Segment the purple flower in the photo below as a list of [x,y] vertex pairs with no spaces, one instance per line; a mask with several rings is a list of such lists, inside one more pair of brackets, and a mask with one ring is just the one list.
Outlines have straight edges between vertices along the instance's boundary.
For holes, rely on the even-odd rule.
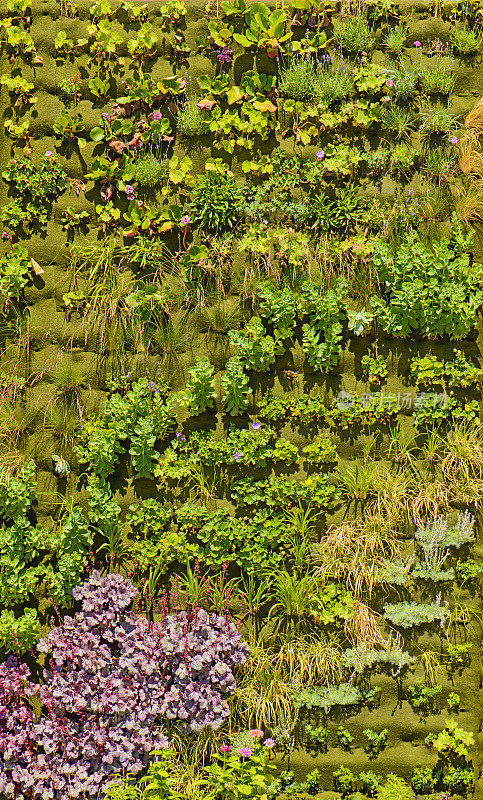
[[421,42],[417,40],[415,41],[413,42],[415,43],[413,43],[416,48],[420,48],[421,46]]
[[390,88],[394,86],[394,82],[390,79],[389,78],[386,82],[386,85]]
[[241,747],[243,748],[239,748],[238,752],[243,756],[248,758],[251,757],[252,753],[252,751],[250,748],[246,747]]
[[159,111],[155,111],[157,112],[152,113],[152,119],[157,121],[162,119],[162,115]]
[[45,156],[47,157],[51,157],[52,155],[52,151],[49,150],[45,152]]
[[316,158],[319,160],[323,159],[325,157],[325,153],[321,150],[318,150],[316,154]]
[[219,748],[218,747],[219,751],[224,753],[229,751],[230,749],[230,748],[227,744],[222,744]]
[[238,461],[241,456],[241,454],[240,452],[236,452],[233,456],[234,460],[237,461]]
[[125,190],[124,190],[127,195],[132,195],[134,192],[133,186],[128,184],[128,185],[125,186]]
[[189,224],[190,222],[190,217],[187,215],[183,215],[185,216],[181,217],[180,224],[183,226],[185,226]]
[[450,139],[451,144],[456,145],[458,142],[458,138],[456,136],[452,136]]
[[232,54],[232,50],[228,47],[224,46],[220,52],[216,56],[220,64],[229,63],[230,63]]
[[253,422],[252,425],[252,429],[255,430],[259,430],[261,426],[259,422]]
[[271,748],[273,748],[275,745],[275,741],[271,738],[267,738],[263,743],[266,747]]
[[175,434],[177,438],[180,438],[182,435],[182,433],[178,431],[177,430]]

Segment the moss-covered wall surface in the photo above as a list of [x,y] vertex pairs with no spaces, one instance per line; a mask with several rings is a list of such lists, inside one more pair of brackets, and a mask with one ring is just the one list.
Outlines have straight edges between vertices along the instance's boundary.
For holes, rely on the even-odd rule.
[[[328,169],[323,187],[332,199],[352,185],[375,207],[386,235],[405,235],[412,220],[391,227],[395,202],[412,204],[411,194],[420,199],[418,232],[436,242],[451,235],[451,213],[455,208],[464,230],[473,229],[472,262],[483,261],[478,199],[464,204],[471,191],[480,193],[481,169],[459,169],[464,120],[483,93],[481,55],[464,59],[451,46],[450,32],[462,22],[462,5],[442,15],[425,1],[396,4],[374,24],[376,42],[369,61],[384,70],[394,67],[384,44],[385,33],[401,18],[407,27],[400,62],[407,70],[431,67],[443,54],[451,63],[455,81],[453,92],[432,97],[430,108],[445,107],[456,119],[454,129],[422,146],[420,123],[425,106],[421,91],[418,121],[399,139],[380,123],[383,105],[394,103],[390,75],[372,89],[359,89],[350,96],[352,124],[332,123],[322,115],[336,112],[319,104],[305,127],[314,126],[306,144],[297,134],[306,124],[288,111],[281,90],[267,95],[276,111],[263,111],[267,136],[252,135],[253,147],[226,146],[237,134],[208,133],[183,139],[176,131],[176,119],[183,104],[210,97],[215,108],[225,101],[198,86],[198,78],[220,72],[220,45],[207,37],[209,21],[222,17],[218,5],[186,0],[186,14],[175,25],[166,20],[159,0],[148,2],[148,18],[157,40],[154,54],[142,59],[142,72],[154,82],[178,75],[178,92],[144,109],[144,118],[158,108],[171,127],[160,151],[163,156],[190,159],[188,178],[171,175],[150,188],[133,182],[140,209],[154,209],[154,238],[139,227],[126,238],[118,228],[133,205],[123,176],[110,181],[86,178],[100,157],[118,158],[109,141],[119,141],[127,158],[137,155],[127,141],[135,134],[139,108],[118,117],[133,123],[131,132],[92,142],[91,133],[104,125],[100,114],[115,115],[113,104],[128,91],[123,82],[139,75],[139,61],[133,64],[127,47],[140,25],[118,16],[111,27],[121,38],[108,71],[109,96],[97,100],[87,86],[97,69],[90,43],[60,55],[53,43],[61,30],[73,41],[88,37],[91,3],[79,0],[77,14],[63,17],[55,0],[32,0],[29,24],[10,23],[30,32],[36,53],[16,56],[7,42],[7,27],[2,28],[1,76],[18,76],[34,84],[35,103],[14,104],[18,95],[1,86],[0,111],[3,122],[29,120],[29,136],[16,138],[0,130],[0,169],[7,172],[10,159],[26,157],[38,165],[46,152],[53,152],[67,179],[67,188],[47,206],[47,220],[15,223],[5,214],[0,254],[8,256],[14,243],[26,248],[33,263],[19,298],[6,297],[0,333],[2,377],[25,381],[12,396],[8,379],[2,385],[1,431],[3,467],[32,458],[36,466],[35,520],[49,531],[56,528],[68,500],[90,514],[88,477],[94,469],[85,455],[96,429],[93,419],[116,390],[125,398],[126,384],[144,376],[160,385],[166,378],[175,392],[185,392],[194,362],[206,355],[213,366],[216,403],[197,414],[180,400],[174,427],[155,453],[161,459],[176,430],[188,439],[197,431],[212,431],[220,441],[233,426],[254,431],[253,423],[296,446],[299,455],[291,461],[245,462],[205,468],[216,488],[195,494],[190,470],[176,479],[163,469],[136,477],[130,451],[119,456],[109,474],[109,490],[123,526],[131,506],[153,496],[162,506],[194,501],[211,512],[223,508],[250,521],[264,503],[244,505],[231,490],[238,479],[289,476],[304,487],[327,468],[308,464],[302,452],[321,433],[336,446],[339,469],[374,466],[379,479],[359,496],[332,471],[329,483],[341,492],[332,503],[300,500],[319,511],[316,540],[321,542],[329,527],[389,514],[386,493],[396,498],[394,475],[410,465],[394,458],[394,431],[416,436],[407,508],[389,522],[399,533],[397,556],[406,559],[415,551],[414,532],[418,522],[468,509],[478,517],[481,502],[483,463],[473,467],[473,496],[462,482],[436,494],[448,477],[441,469],[449,432],[462,421],[473,424],[481,409],[481,375],[468,386],[438,381],[418,384],[411,372],[412,360],[432,354],[445,364],[454,361],[456,347],[476,369],[483,367],[481,309],[467,336],[425,335],[414,324],[409,336],[397,337],[372,316],[358,336],[350,326],[350,313],[368,309],[383,283],[371,269],[371,241],[378,236],[367,217],[357,228],[328,229],[346,247],[321,256],[327,232],[306,216],[298,229],[286,210],[277,218],[277,186],[273,189],[273,218],[238,217],[233,237],[229,228],[203,229],[193,209],[193,197],[209,159],[221,159],[240,185],[251,182],[255,187],[272,173],[256,175],[256,164],[267,165],[276,150],[321,164],[339,144],[359,148],[362,155],[383,146],[392,154],[402,143],[420,153],[408,168],[388,165],[378,173],[359,154],[357,166]],[[461,609],[447,623],[397,628],[401,645],[416,659],[409,669],[346,674],[345,680],[382,689],[379,707],[360,706],[329,714],[329,750],[311,755],[298,733],[289,760],[298,782],[316,767],[320,772],[321,797],[334,797],[332,774],[342,763],[356,774],[371,768],[382,777],[393,771],[410,782],[417,763],[434,768],[438,755],[424,743],[429,734],[439,735],[450,715],[446,698],[455,691],[460,697],[457,725],[475,735],[471,755],[475,773],[475,798],[483,798],[480,774],[482,738],[481,604],[479,578],[446,582],[380,583],[373,594],[358,593],[342,569],[335,577],[352,591],[357,602],[368,603],[381,624],[385,604],[409,600],[434,606],[439,590],[454,612],[454,591]],[[300,294],[300,281],[286,278],[291,271],[316,282],[324,293],[347,276],[350,285],[341,318],[340,356],[326,369],[310,365],[303,339],[303,309],[267,369],[245,367],[250,391],[245,408],[237,416],[226,413],[221,399],[227,364],[240,350],[228,337],[230,307],[236,330],[259,312],[259,289],[265,277]],[[126,297],[133,297],[146,274],[125,255],[132,242],[166,243],[152,282],[173,275],[184,269],[183,282],[155,297],[149,312],[171,319],[189,312],[190,320],[175,346],[147,344],[145,319],[131,315]],[[328,413],[303,421],[283,410],[269,419],[263,399],[317,395],[327,409],[336,409],[344,394],[366,398],[393,395],[396,412],[347,424]],[[109,309],[108,287],[101,298],[86,272],[75,274],[74,246],[102,243],[109,235],[123,248],[111,288],[118,314]],[[270,59],[263,47],[251,50],[230,39],[231,59],[223,67],[231,85],[240,85],[247,70],[274,76],[290,62],[287,47]],[[441,421],[436,455],[431,456],[429,425],[414,426],[419,392],[443,392],[443,386],[454,393],[459,411]],[[78,72],[80,81],[77,109],[83,128],[78,137],[62,139],[52,128],[66,106],[58,86]],[[419,679],[431,683],[423,656],[432,651],[439,663],[433,682],[442,687],[433,707],[418,712],[409,705],[405,689]],[[451,164],[430,184],[425,164],[430,148],[449,147]],[[387,745],[373,762],[362,747],[365,729],[389,730]],[[472,642],[470,665],[450,672],[446,644]],[[43,632],[52,618],[45,585],[38,585],[26,603],[39,609]],[[367,381],[361,361],[368,354],[383,358],[388,371],[381,383]],[[268,516],[295,508],[301,496],[280,493],[281,500],[268,505]],[[264,251],[239,245],[248,229],[275,244]],[[19,196],[15,181],[0,182],[0,208]],[[179,64],[169,55],[174,36],[182,36],[189,55]],[[336,729],[343,724],[355,738],[351,752],[337,744]],[[165,586],[184,565],[179,552],[162,574]],[[322,627],[324,636],[347,636],[340,618]],[[111,202],[121,214],[103,229],[102,208]],[[184,253],[203,246],[210,255],[183,265]],[[332,17],[341,13],[338,2],[318,31],[332,38]],[[77,231],[65,224],[65,213],[86,213]],[[66,458],[71,472],[59,476],[52,454]],[[322,724],[321,709],[301,715],[302,723]],[[102,525],[94,526],[92,551],[104,541]],[[349,73],[364,57],[355,53],[345,59]],[[294,42],[303,39],[306,24],[291,27]],[[479,564],[482,554],[479,534],[470,556]],[[240,563],[228,558],[230,577],[240,577]],[[213,315],[221,303],[225,322],[218,326]],[[334,43],[307,57],[322,59]],[[180,284],[186,296],[173,311]],[[265,319],[267,336],[275,336],[273,323]],[[123,313],[131,328],[121,336]],[[16,16],[5,4],[0,17]],[[367,9],[347,8],[341,11],[365,14]],[[288,768],[278,749],[277,765]],[[206,559],[213,575],[219,565]],[[24,601],[11,606],[20,614]],[[248,724],[265,728],[255,717]],[[123,528],[128,544],[132,529]],[[297,12],[287,4],[290,19]],[[82,294],[65,300],[73,290]]]

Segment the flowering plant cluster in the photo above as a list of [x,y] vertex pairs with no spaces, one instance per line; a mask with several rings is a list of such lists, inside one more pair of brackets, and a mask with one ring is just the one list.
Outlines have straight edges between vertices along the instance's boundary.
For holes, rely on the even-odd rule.
[[[137,593],[131,582],[115,573],[102,577],[95,569],[89,579],[73,591],[74,599],[82,603],[82,609],[72,617],[68,616],[39,643],[38,650],[46,655],[43,685],[31,684],[29,669],[11,658],[0,667],[0,791],[10,798],[45,798],[59,800],[88,795],[94,797],[117,774],[128,772],[136,776],[143,768],[152,749],[166,748],[168,743],[159,726],[159,718],[163,715],[180,722],[184,729],[199,731],[207,725],[217,729],[228,715],[228,709],[221,695],[234,690],[235,684],[231,666],[245,662],[247,650],[232,622],[200,610],[190,616],[184,613],[167,617],[164,622],[153,623],[127,610]],[[38,720],[34,719],[28,698],[38,693],[43,710]]]

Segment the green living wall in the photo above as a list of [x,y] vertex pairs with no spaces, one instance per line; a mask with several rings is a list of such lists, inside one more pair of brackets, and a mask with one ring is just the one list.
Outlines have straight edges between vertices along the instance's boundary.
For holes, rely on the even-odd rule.
[[[162,729],[175,752],[169,791],[191,799],[236,797],[249,761],[263,751],[248,732],[263,730],[274,771],[249,783],[245,796],[376,797],[380,799],[481,795],[481,579],[480,508],[483,495],[483,431],[480,424],[481,376],[483,108],[481,11],[478,2],[349,3],[303,0],[280,4],[251,2],[90,2],[6,0],[1,10],[0,257],[1,328],[0,430],[0,649],[24,659],[38,680],[49,663],[37,641],[75,607],[71,591],[96,571],[126,575],[139,591],[136,610],[156,624],[182,609],[232,615],[251,651],[226,690],[231,716],[221,724],[180,736],[185,716],[163,718]],[[146,756],[141,768],[115,757],[94,786],[100,798],[113,778],[125,787],[115,797],[176,797],[144,791],[135,781],[153,758]],[[7,797],[82,796],[59,784],[49,793],[10,775],[12,767],[0,736],[0,789]],[[208,772],[226,745],[235,780]],[[45,715],[49,704],[33,703],[35,714]]]

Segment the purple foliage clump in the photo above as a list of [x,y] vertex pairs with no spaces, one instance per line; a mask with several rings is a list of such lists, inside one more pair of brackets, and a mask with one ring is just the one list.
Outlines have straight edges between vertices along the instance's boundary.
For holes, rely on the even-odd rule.
[[38,687],[29,681],[30,673],[28,667],[20,663],[15,656],[10,656],[0,667],[0,793],[10,797],[14,796],[16,786],[22,785],[26,791],[33,782],[29,774],[29,766],[32,759],[32,728],[34,721],[34,715],[28,699],[37,693]]
[[201,609],[196,613],[179,612],[166,618],[163,626],[164,630],[161,646],[169,665],[169,685],[162,704],[162,712],[167,718],[178,720],[182,731],[200,732],[206,726],[218,730],[229,715],[228,705],[221,695],[235,692],[235,682],[232,667],[246,662],[248,650],[233,622],[225,617],[211,614]]
[[[127,609],[138,593],[130,581],[115,573],[104,577],[94,570],[88,581],[73,590],[73,597],[82,604],[82,609],[72,617],[68,616],[39,643],[38,649],[46,655],[43,685],[30,684],[30,671],[12,657],[0,666],[0,791],[8,798],[41,798],[45,800],[69,800],[77,797],[98,796],[99,790],[117,775],[127,772],[138,774],[148,762],[149,753],[168,744],[158,725],[161,716],[176,720],[183,731],[198,731],[207,725],[217,730],[228,715],[228,707],[221,695],[234,691],[235,683],[232,668],[246,660],[247,648],[233,623],[229,619],[200,610],[192,613],[181,612],[155,624]],[[37,693],[43,709],[40,718],[35,719],[28,700]]]

